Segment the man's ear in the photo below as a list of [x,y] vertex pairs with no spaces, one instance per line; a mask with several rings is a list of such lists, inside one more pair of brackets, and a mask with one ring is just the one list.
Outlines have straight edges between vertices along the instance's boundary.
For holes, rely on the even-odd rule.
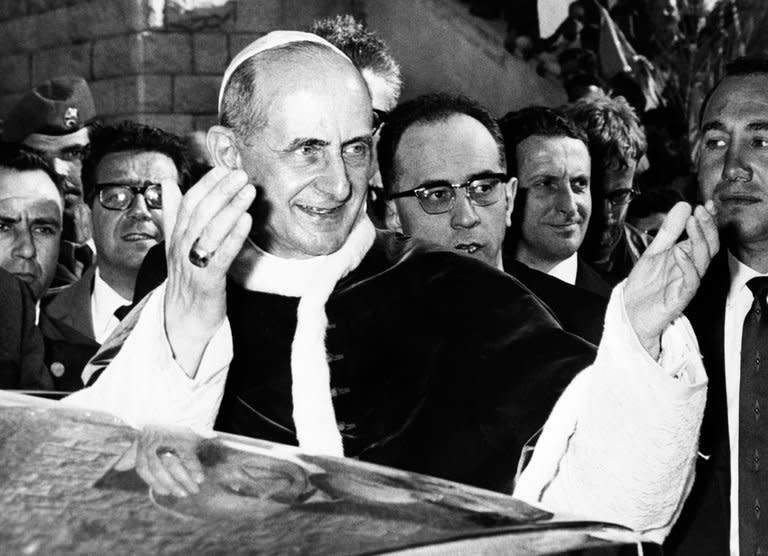
[[505,216],[506,227],[511,227],[511,216],[513,211],[515,199],[518,187],[518,179],[513,177],[505,184],[506,207]]
[[215,166],[224,167],[234,170],[242,168],[242,162],[234,132],[229,128],[218,125],[214,125],[209,129],[206,139],[206,144],[212,160]]
[[387,200],[385,203],[385,216],[384,220],[387,228],[392,231],[403,233],[403,231],[397,206],[394,200]]

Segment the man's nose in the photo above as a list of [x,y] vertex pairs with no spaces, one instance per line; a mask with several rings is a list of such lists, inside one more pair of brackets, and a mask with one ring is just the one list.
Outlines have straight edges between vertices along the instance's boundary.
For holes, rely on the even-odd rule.
[[147,206],[144,194],[136,194],[130,206],[126,209],[128,217],[135,220],[151,220],[151,214],[148,206]]
[[455,206],[451,214],[451,226],[454,228],[471,228],[476,226],[481,222],[475,206],[472,204],[465,188],[459,188],[456,192]]
[[559,189],[556,199],[556,207],[559,213],[560,211],[567,216],[574,216],[577,212],[577,208],[575,195],[570,186],[564,186]]
[[345,164],[341,156],[332,156],[329,161],[322,176],[315,182],[315,188],[331,199],[341,202],[349,198],[351,189],[351,185]]
[[743,159],[742,152],[739,145],[734,142],[729,147],[726,153],[722,177],[726,181],[751,181],[752,177],[752,170],[748,163]]
[[31,259],[35,257],[36,253],[36,248],[31,230],[25,228],[18,231],[15,238],[12,252],[15,257],[25,259]]

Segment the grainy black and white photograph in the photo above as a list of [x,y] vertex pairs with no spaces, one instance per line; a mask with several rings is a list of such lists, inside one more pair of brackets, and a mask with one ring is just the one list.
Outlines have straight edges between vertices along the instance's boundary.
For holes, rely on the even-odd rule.
[[0,555],[166,554],[373,555],[759,556],[768,550],[768,425],[760,413],[768,410],[768,3],[761,0],[0,0]]

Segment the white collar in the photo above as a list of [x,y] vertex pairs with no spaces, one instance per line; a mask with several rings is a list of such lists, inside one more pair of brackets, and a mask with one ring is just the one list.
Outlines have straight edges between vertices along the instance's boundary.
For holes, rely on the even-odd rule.
[[[362,256],[368,251],[375,235],[375,230],[366,215],[357,221],[343,246],[335,252],[328,255],[318,256],[305,259],[291,259],[279,257],[266,252],[258,246],[249,238],[230,269],[230,276],[245,289],[294,297],[302,297],[316,282],[321,270],[330,267],[348,267],[350,259],[355,258],[352,254],[362,252]],[[358,265],[354,264],[351,268],[345,268],[337,278],[341,278]]]
[[[747,287],[746,285],[749,280],[755,277],[765,276],[743,263],[732,254],[730,249],[727,254],[729,271],[731,279],[727,299],[729,303],[742,293]],[[748,297],[752,298],[752,293],[750,292]]]
[[575,251],[570,257],[558,263],[547,272],[548,275],[555,277],[571,285],[575,285],[578,267],[578,256]]
[[97,266],[94,273],[94,281],[92,294],[93,298],[98,306],[107,308],[111,307],[110,314],[113,314],[116,308],[123,305],[129,305],[133,302],[124,298],[117,292],[101,277],[99,268]]

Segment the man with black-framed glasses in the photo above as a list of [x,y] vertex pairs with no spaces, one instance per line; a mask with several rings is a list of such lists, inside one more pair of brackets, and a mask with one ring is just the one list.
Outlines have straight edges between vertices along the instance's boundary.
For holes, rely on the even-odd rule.
[[[533,264],[531,258],[564,260],[575,254],[581,242],[590,208],[582,201],[562,214],[558,210],[565,202],[538,203],[538,210],[530,211],[537,203],[527,202],[528,190],[517,191],[519,170],[515,147],[523,138],[512,139],[512,146],[506,148],[501,129],[485,109],[470,99],[443,94],[421,96],[405,103],[394,110],[382,135],[381,165],[389,200],[387,223],[391,229],[483,261],[516,277],[553,311],[565,329],[595,344],[600,342],[610,287],[580,260],[572,265],[580,287],[558,275],[545,273],[553,267]],[[588,189],[590,165],[586,145],[574,138],[585,159],[580,161],[571,153],[568,163],[576,169],[574,179],[585,180]],[[530,258],[519,259],[514,251],[525,237]],[[544,230],[541,213],[552,223],[570,226]],[[515,125],[526,138],[533,126]],[[532,181],[526,172],[521,180],[527,189]],[[514,228],[511,234],[506,231],[511,224]],[[589,202],[589,192],[582,196]]]
[[[82,177],[86,200],[92,211],[94,241],[97,254],[96,264],[86,271],[81,279],[51,298],[44,306],[45,315],[70,326],[82,336],[71,340],[91,347],[91,355],[114,329],[124,315],[120,308],[131,306],[138,271],[149,249],[163,240],[161,182],[170,180],[185,185],[189,172],[189,161],[185,146],[178,137],[156,128],[127,121],[116,125],[96,127],[92,133],[92,147],[83,163]],[[82,386],[80,375],[82,363],[63,360],[59,387],[72,391]]]
[[502,244],[506,228],[510,222],[517,181],[506,174],[503,141],[498,127],[492,117],[481,107],[469,99],[442,94],[422,96],[398,107],[393,120],[384,125],[379,152],[380,168],[388,199],[385,221],[389,229],[430,242],[478,259],[502,269]]

